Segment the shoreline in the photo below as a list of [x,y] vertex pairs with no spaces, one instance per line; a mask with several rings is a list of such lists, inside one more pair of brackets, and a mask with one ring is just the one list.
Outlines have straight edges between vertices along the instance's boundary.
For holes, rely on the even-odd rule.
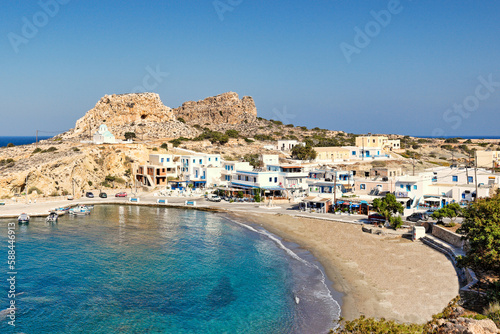
[[[384,318],[404,323],[425,323],[432,319],[432,315],[439,312],[458,294],[459,284],[457,275],[451,262],[442,254],[424,245],[399,238],[381,237],[363,233],[359,226],[336,222],[282,215],[263,214],[232,212],[228,211],[230,215],[262,227],[286,241],[291,242],[310,252],[322,265],[328,278],[333,284],[333,290],[342,294],[341,316],[349,321],[363,315],[367,317]],[[400,261],[413,267],[412,272],[423,271],[414,275],[405,275],[407,279],[398,284],[397,280],[392,280],[394,270],[376,270],[382,264],[383,256],[376,256],[366,261],[364,253],[353,251],[360,245],[349,241],[354,240],[362,242],[370,239],[376,245],[395,246],[405,248],[413,248],[413,253],[420,253],[420,258],[412,260],[403,254],[395,254],[399,261],[390,261],[391,266],[401,266]],[[345,233],[341,237],[350,235],[348,243],[351,247],[343,248],[347,245],[333,242],[329,244],[328,240],[334,241],[331,234],[323,233],[325,226],[328,230],[341,228]],[[431,255],[433,261],[419,261]],[[317,225],[317,229],[311,228],[312,224]],[[427,280],[419,279],[429,275]],[[381,280],[386,284],[380,284]]]
[[[187,206],[182,202],[178,203],[158,204],[155,198],[145,199],[137,204],[121,200],[64,202],[68,204],[119,205],[142,206],[201,210],[226,214],[248,223],[257,225],[287,242],[291,242],[310,253],[322,266],[327,279],[334,283],[328,287],[330,291],[342,294],[341,309],[341,316],[348,320],[358,318],[361,314],[367,317],[384,318],[404,323],[424,323],[431,319],[433,314],[439,313],[458,293],[459,287],[458,277],[452,263],[442,254],[419,242],[413,242],[400,238],[378,236],[361,232],[361,226],[338,221],[299,217],[289,213],[265,212],[259,211],[252,206],[248,206],[243,210],[234,206],[223,207],[197,199],[204,205]],[[31,209],[38,208],[39,211],[48,206],[54,206],[54,202],[30,204]],[[7,215],[0,215],[1,219]]]

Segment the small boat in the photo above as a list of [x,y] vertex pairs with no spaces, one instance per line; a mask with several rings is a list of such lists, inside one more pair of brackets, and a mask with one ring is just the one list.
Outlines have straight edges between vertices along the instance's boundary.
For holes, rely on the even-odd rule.
[[79,207],[73,208],[69,210],[69,214],[74,215],[86,215],[90,214],[90,209],[85,206],[81,205]]
[[30,219],[29,215],[25,213],[22,213],[18,218],[18,223],[21,224],[28,224]]
[[46,217],[46,222],[57,222],[59,214],[55,212],[51,212],[47,218]]

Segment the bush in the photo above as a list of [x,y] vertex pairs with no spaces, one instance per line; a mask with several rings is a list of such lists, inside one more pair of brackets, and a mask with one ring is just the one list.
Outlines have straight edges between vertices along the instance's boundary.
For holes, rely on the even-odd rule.
[[303,131],[308,131],[308,128],[306,126],[302,126],[299,128]]
[[14,147],[16,146],[12,143],[8,143],[7,146],[8,148],[13,147]]
[[178,116],[177,120],[182,123],[186,123],[186,122],[183,118],[179,117]]
[[57,151],[57,148],[55,147],[49,147],[48,149],[43,152],[53,152]]
[[36,191],[37,194],[43,194],[43,193],[40,189],[35,186],[31,187],[30,187],[28,191],[28,194],[31,194]]
[[136,137],[136,136],[135,132],[125,132],[124,136],[126,140],[128,140],[135,139]]
[[500,306],[499,302],[493,302],[495,303],[490,303],[488,307],[485,311],[485,315],[490,319],[494,321],[497,326],[500,327]]
[[444,141],[446,143],[459,143],[459,142],[458,138],[449,138]]
[[397,230],[397,229],[402,227],[403,223],[401,216],[395,216],[390,218],[390,223],[391,227]]
[[232,129],[225,131],[225,135],[231,138],[238,138],[239,136],[239,132],[236,130]]
[[164,143],[159,147],[166,150],[168,150],[168,144],[167,143]]
[[245,142],[248,143],[252,143],[255,141],[248,138],[244,138]]
[[79,148],[75,147],[72,149],[74,152],[78,152],[81,150]]
[[32,153],[32,154],[36,154],[42,152],[42,149],[40,148],[36,148]]
[[93,184],[93,182],[92,181],[88,181],[88,184],[91,188]]
[[379,334],[386,333],[398,334],[409,333],[422,333],[424,328],[423,329],[423,325],[411,324],[400,324],[395,322],[391,320],[387,320],[383,318],[378,320],[373,318],[366,318],[364,315],[359,318],[351,321],[345,321],[341,329],[337,330],[337,333],[375,333]]

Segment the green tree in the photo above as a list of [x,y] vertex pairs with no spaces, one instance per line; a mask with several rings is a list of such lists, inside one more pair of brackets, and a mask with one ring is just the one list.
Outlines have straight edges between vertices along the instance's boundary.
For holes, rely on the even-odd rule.
[[136,136],[135,132],[125,132],[124,136],[126,140],[131,140],[136,138]]
[[458,258],[458,264],[462,267],[470,267],[477,270],[485,271],[492,270],[499,274],[500,270],[500,195],[498,191],[496,195],[490,198],[485,198],[479,199],[463,210],[463,214],[464,220],[458,232],[464,234],[464,238],[469,244],[466,255]]
[[446,205],[438,210],[437,210],[432,213],[431,217],[437,220],[439,221],[437,222],[442,222],[443,218],[450,218],[454,224],[456,217],[460,216],[462,212],[462,209],[458,203],[451,203]]
[[307,144],[305,146],[301,145],[294,146],[291,153],[293,158],[301,160],[312,160],[316,158],[317,154],[317,153],[313,148],[311,145]]
[[380,199],[378,198],[373,200],[373,208],[379,213],[385,217],[387,221],[389,221],[394,228],[399,228],[402,224],[402,220],[395,217],[393,219],[392,215],[398,213],[403,214],[404,208],[402,204],[397,201],[395,195],[388,193],[384,198]]

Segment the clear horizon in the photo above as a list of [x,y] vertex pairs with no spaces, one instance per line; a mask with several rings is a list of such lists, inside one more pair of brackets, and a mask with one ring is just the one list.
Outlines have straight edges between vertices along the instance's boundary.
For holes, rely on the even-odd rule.
[[323,0],[312,3],[297,1],[228,1],[139,3],[56,0],[42,0],[30,3],[8,2],[2,12],[0,60],[3,66],[4,79],[0,84],[3,118],[0,128],[0,136],[31,136],[38,130],[56,133],[70,129],[103,95],[147,91],[158,93],[165,105],[174,108],[189,100],[199,100],[229,91],[254,97],[259,116],[310,128],[318,127],[360,134],[365,133],[405,134],[418,133],[422,136],[496,136],[498,132],[500,97],[500,70],[497,63],[500,53],[498,12],[500,4],[490,0],[481,2],[377,1],[362,3]]

